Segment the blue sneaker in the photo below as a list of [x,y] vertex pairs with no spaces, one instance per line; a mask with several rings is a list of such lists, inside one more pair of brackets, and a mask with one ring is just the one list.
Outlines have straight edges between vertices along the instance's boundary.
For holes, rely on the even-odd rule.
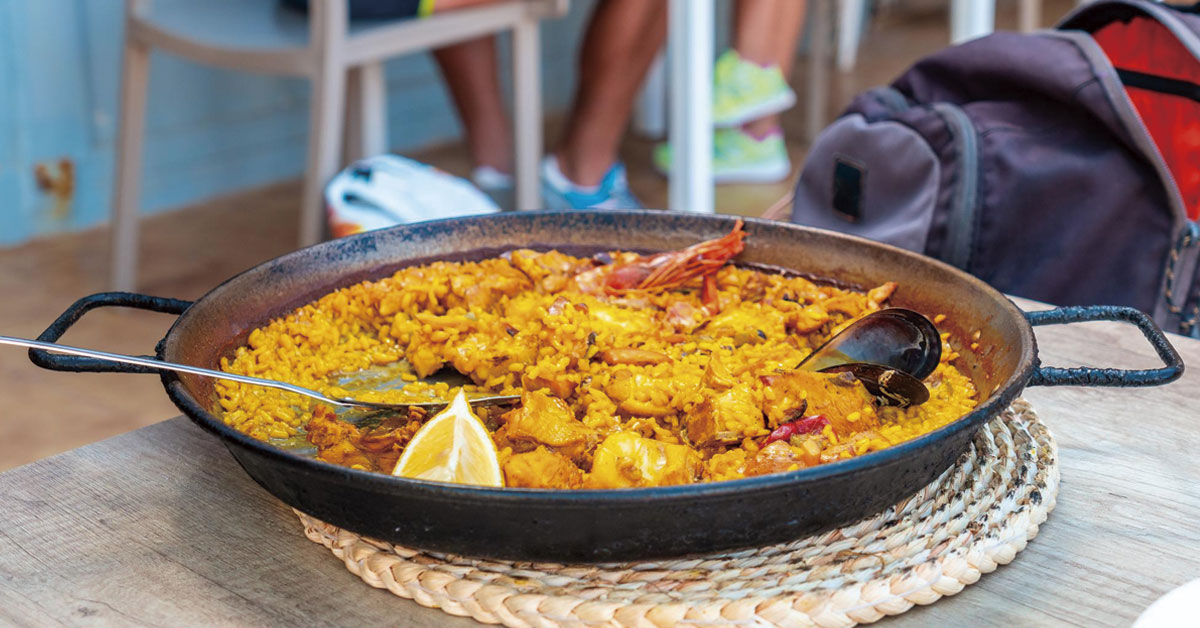
[[547,208],[552,209],[642,209],[642,205],[632,193],[628,184],[624,165],[618,162],[611,167],[597,186],[580,186],[569,180],[560,170],[555,155],[549,155],[542,161],[541,176],[542,195]]

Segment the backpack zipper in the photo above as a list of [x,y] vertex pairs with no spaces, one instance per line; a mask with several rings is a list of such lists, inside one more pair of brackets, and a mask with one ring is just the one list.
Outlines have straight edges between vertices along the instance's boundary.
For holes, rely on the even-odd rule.
[[970,119],[962,109],[949,103],[940,102],[932,105],[933,109],[940,114],[952,132],[959,150],[961,169],[949,214],[947,233],[947,244],[941,255],[941,259],[969,273],[978,212],[979,162],[977,133]]

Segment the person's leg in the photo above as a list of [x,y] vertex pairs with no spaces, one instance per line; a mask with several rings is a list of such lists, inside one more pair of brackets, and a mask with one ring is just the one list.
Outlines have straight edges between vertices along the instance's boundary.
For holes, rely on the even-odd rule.
[[775,59],[786,78],[790,78],[790,74],[796,57],[796,49],[799,38],[804,28],[807,6],[806,0],[784,0],[777,8],[776,16],[777,22],[775,33]]
[[[789,78],[794,62],[796,44],[803,27],[806,10],[806,0],[737,0],[734,37],[734,47],[741,57],[764,66],[778,65],[784,77]],[[744,124],[744,130],[756,137],[762,137],[780,127],[779,114],[774,114]]]
[[[751,183],[780,181],[790,174],[791,166],[780,125],[779,112],[791,106],[796,98],[785,80],[792,67],[795,44],[803,24],[805,0],[740,0],[736,3],[732,36],[734,53],[726,53],[719,58],[715,69],[714,124],[713,177],[717,183]],[[654,166],[662,173],[668,172],[674,156],[668,144],[659,144],[654,153]]]
[[498,81],[494,37],[488,36],[434,50],[434,56],[440,67],[464,127],[470,154],[475,166],[489,166],[503,173],[512,173],[512,139],[509,118],[502,100],[501,89]]
[[764,66],[777,64],[776,31],[782,26],[776,21],[780,6],[797,0],[737,0],[734,10],[733,47],[742,58]]
[[629,119],[638,88],[665,38],[667,13],[666,3],[658,0],[603,0],[595,10],[585,36],[579,64],[579,83],[565,132],[555,153],[561,172],[574,183],[585,186],[597,185],[617,160],[618,148]]

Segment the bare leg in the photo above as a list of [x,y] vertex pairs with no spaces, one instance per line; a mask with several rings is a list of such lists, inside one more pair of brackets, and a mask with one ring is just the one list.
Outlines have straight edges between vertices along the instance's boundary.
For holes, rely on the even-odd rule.
[[784,0],[777,10],[776,41],[775,58],[780,67],[785,78],[790,78],[796,55],[796,46],[804,26],[807,9],[807,0]]
[[666,4],[658,0],[604,0],[595,10],[586,33],[580,60],[579,84],[565,133],[556,152],[560,169],[570,179],[579,185],[597,185],[616,161],[620,142],[630,116],[637,90],[664,40],[666,28]]
[[776,21],[782,5],[796,0],[737,0],[735,7],[733,42],[734,47],[742,58],[763,65],[778,64],[776,42],[778,29],[782,26]]
[[[475,166],[490,166],[504,173],[512,173],[512,137],[509,118],[505,109],[497,76],[496,54],[493,37],[489,36],[438,49],[434,53],[464,126],[470,154]],[[443,8],[440,0],[437,8]]]
[[[737,0],[734,40],[734,47],[743,58],[762,65],[778,65],[785,77],[789,77],[794,61],[796,43],[803,27],[806,5],[805,0]],[[772,115],[748,123],[742,128],[751,134],[759,138],[780,126],[779,115]]]

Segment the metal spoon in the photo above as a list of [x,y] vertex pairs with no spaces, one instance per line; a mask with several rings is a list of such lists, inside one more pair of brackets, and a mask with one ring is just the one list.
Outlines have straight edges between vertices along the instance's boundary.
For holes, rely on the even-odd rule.
[[[278,389],[315,399],[335,406],[368,408],[379,410],[404,410],[415,407],[433,410],[449,405],[449,401],[437,400],[414,402],[392,403],[372,402],[340,397],[331,397],[310,389],[278,381],[234,374],[192,366],[166,362],[155,359],[111,353],[0,335],[0,344],[5,344],[46,350],[57,353],[95,358],[108,361],[143,366],[163,371],[172,371]],[[492,395],[467,400],[473,405],[502,405],[512,403],[520,399],[519,395]]]

